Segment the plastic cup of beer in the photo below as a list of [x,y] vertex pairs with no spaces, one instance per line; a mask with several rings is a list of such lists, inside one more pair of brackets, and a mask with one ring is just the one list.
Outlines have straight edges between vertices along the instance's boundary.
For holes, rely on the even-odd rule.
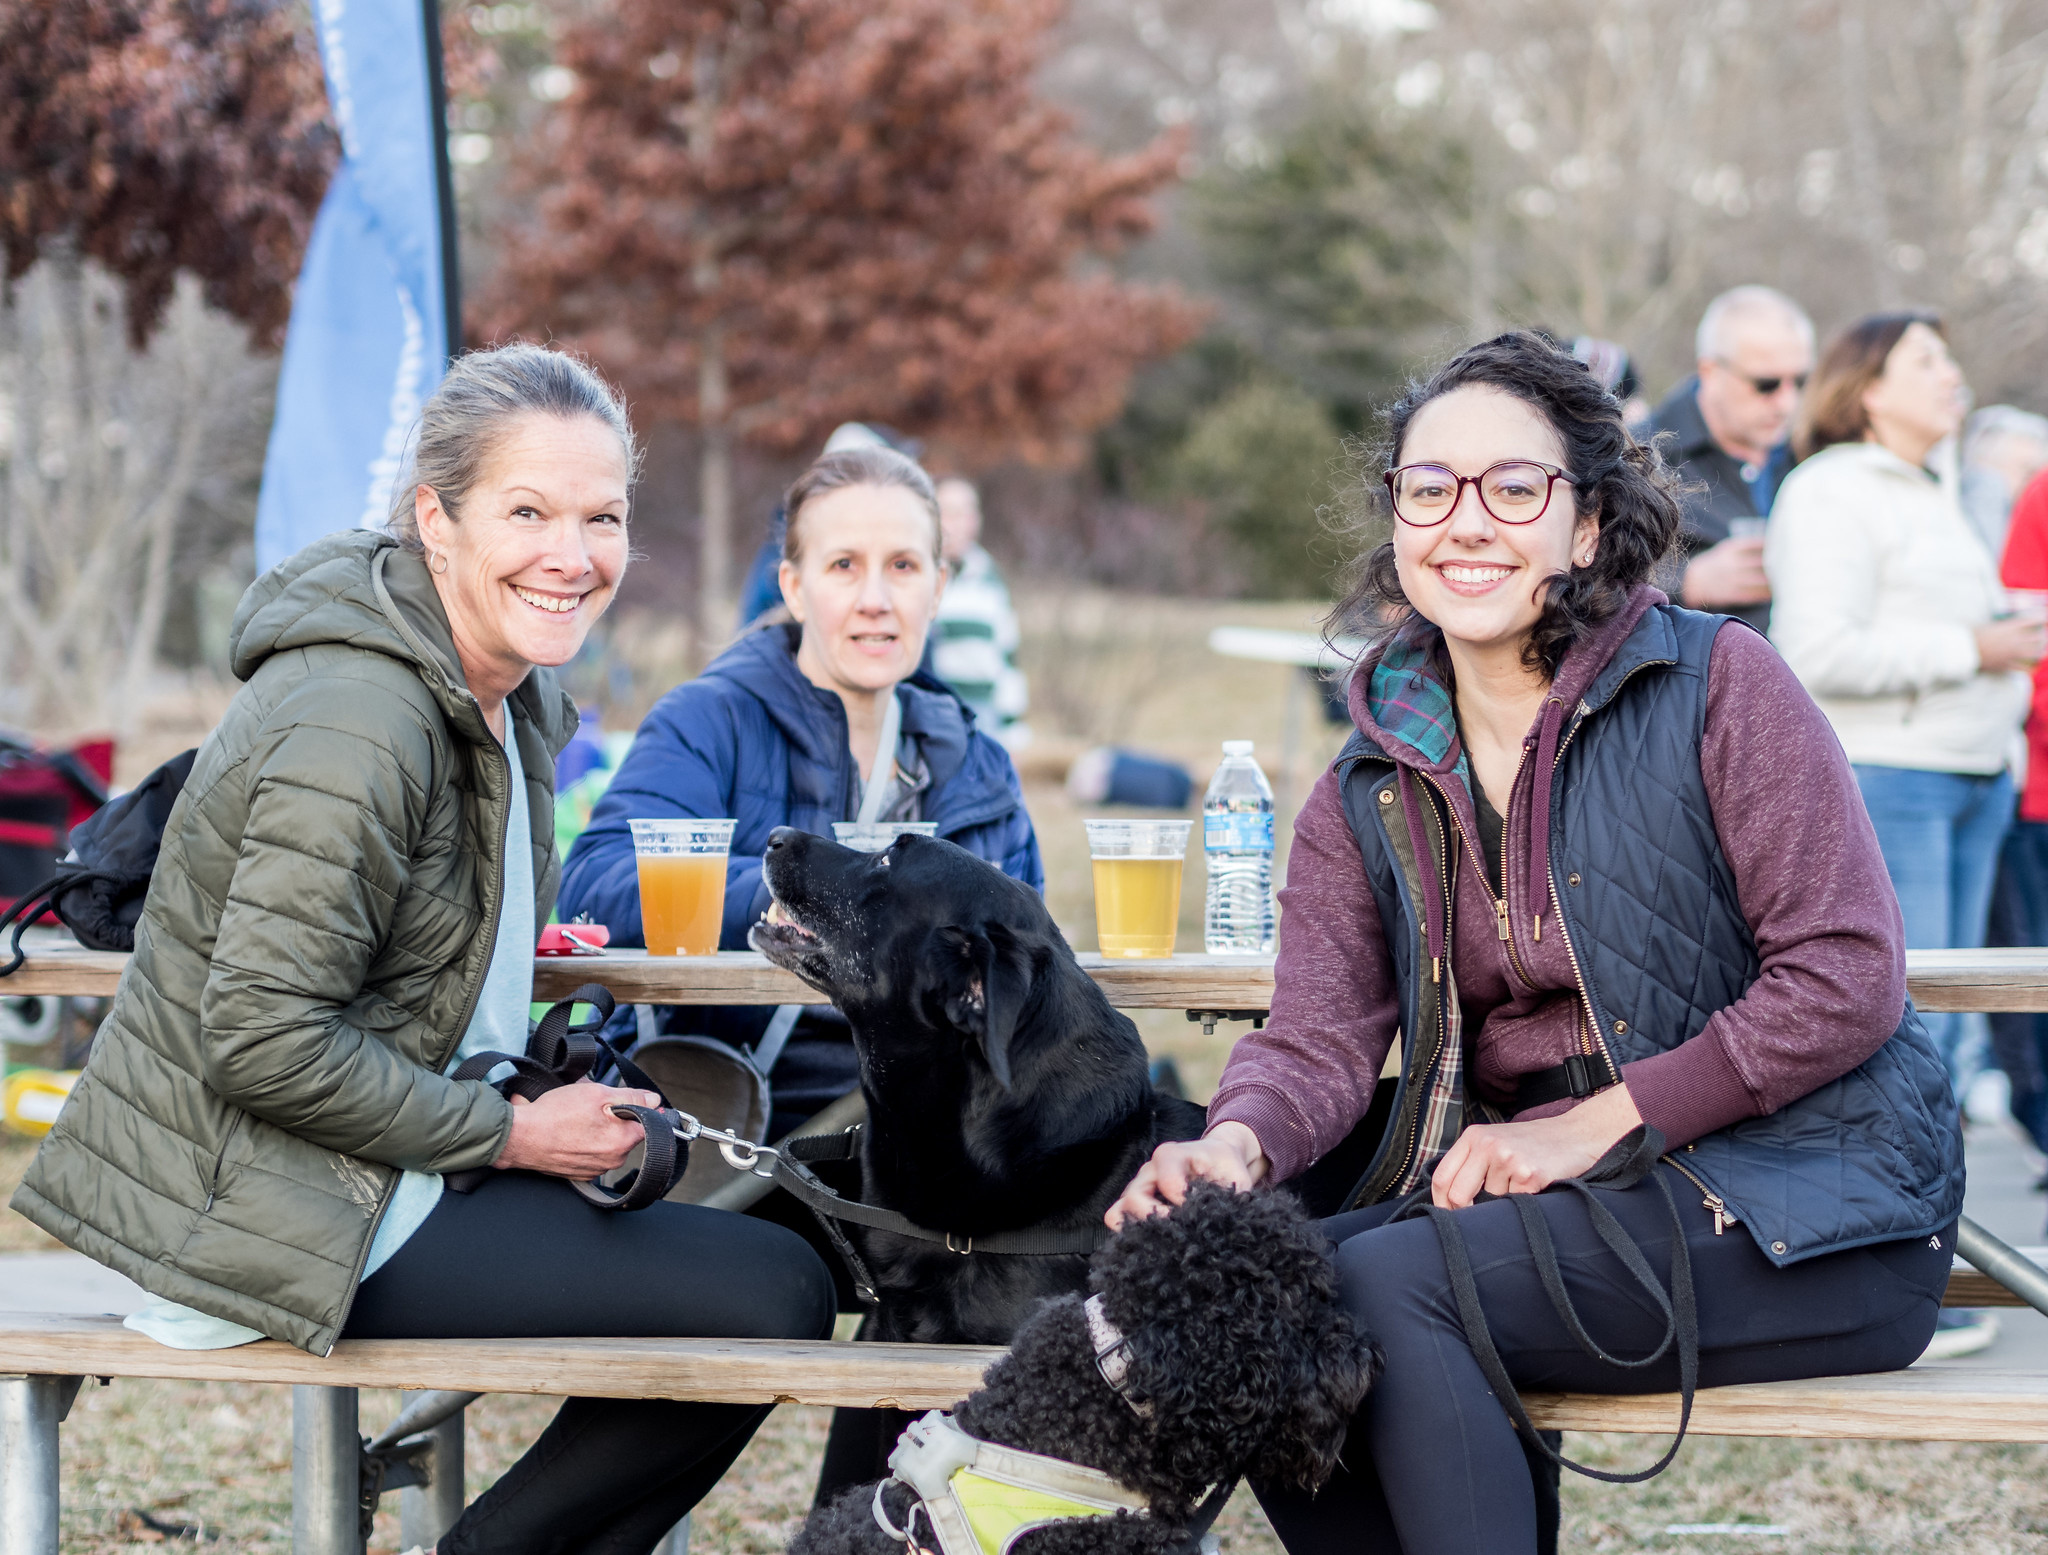
[[1188,820],[1089,819],[1085,821],[1091,848],[1099,948],[1104,957],[1112,959],[1166,958],[1173,954],[1180,907],[1183,868],[1192,822]]
[[900,835],[935,836],[937,822],[837,822],[832,824],[835,840],[841,845],[862,853],[877,853],[887,849]]
[[635,847],[645,947],[650,954],[700,956],[716,953],[721,930],[728,856],[737,822],[733,819],[629,819]]

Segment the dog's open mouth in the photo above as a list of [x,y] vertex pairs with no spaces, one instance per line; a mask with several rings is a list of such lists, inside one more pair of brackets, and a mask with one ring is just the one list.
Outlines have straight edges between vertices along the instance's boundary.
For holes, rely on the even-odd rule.
[[818,936],[797,921],[780,900],[772,899],[766,914],[749,931],[749,944],[775,964],[802,975],[806,969],[804,963],[814,958],[822,947]]

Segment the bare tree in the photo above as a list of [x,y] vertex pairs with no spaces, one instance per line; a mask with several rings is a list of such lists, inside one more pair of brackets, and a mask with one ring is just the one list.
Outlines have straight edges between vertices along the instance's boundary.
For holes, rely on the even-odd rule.
[[224,446],[259,450],[272,367],[253,356],[238,324],[204,305],[196,279],[175,282],[149,346],[137,353],[130,345],[121,284],[96,265],[63,253],[38,263],[15,287],[14,302],[0,316],[0,554],[0,639],[10,671],[1,703],[7,719],[53,735],[110,727],[124,735],[134,728],[168,606],[178,522],[196,488],[219,464]]
[[[2048,403],[2039,370],[2048,328],[2048,0],[1281,0],[1075,0],[1047,85],[1112,144],[1135,140],[1156,120],[1188,123],[1211,174],[1257,174],[1333,99],[1385,143],[1398,131],[1429,156],[1443,140],[1462,145],[1464,181],[1424,211],[1449,244],[1445,263],[1425,278],[1435,298],[1456,297],[1460,336],[1480,336],[1512,322],[1606,335],[1630,345],[1654,382],[1669,382],[1691,368],[1691,331],[1707,298],[1729,284],[1761,279],[1801,297],[1827,329],[1867,310],[1918,302],[1942,308],[1981,396]],[[1133,257],[1138,267],[1238,289],[1217,255],[1171,214],[1160,240]],[[1366,159],[1349,207],[1362,232],[1393,227],[1379,198],[1390,168]],[[1389,317],[1379,349],[1413,358],[1419,347],[1403,319]],[[1273,318],[1255,310],[1225,317],[1253,336]]]
[[[2039,399],[2037,364],[2048,330],[2048,217],[2038,215],[2048,176],[2048,3],[2017,0],[1445,0],[1431,26],[1384,42],[1360,90],[1436,111],[1472,136],[1475,167],[1492,168],[1498,184],[1478,195],[1503,205],[1520,227],[1515,252],[1494,256],[1495,287],[1474,286],[1474,329],[1508,316],[1622,339],[1666,379],[1690,366],[1690,329],[1708,295],[1739,280],[1766,280],[1803,298],[1826,327],[1875,308],[1927,302],[1947,312],[1981,391]],[[1531,300],[1506,310],[1494,301],[1513,285]]]

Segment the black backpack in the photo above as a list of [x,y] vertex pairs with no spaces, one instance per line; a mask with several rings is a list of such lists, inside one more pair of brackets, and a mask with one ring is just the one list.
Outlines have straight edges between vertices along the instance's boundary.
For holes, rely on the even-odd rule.
[[108,803],[70,832],[70,853],[52,878],[19,898],[0,920],[0,937],[12,926],[11,957],[0,969],[0,978],[11,974],[23,964],[22,933],[46,911],[51,911],[91,950],[130,952],[170,813],[191,771],[197,752],[194,748],[161,765],[133,789]]

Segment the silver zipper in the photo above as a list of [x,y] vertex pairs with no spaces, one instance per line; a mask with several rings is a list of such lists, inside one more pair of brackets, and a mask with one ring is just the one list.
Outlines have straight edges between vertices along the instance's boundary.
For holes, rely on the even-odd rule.
[[1713,1215],[1714,1235],[1719,1236],[1723,1234],[1727,1226],[1740,1224],[1739,1219],[1730,1211],[1722,1198],[1713,1192],[1692,1172],[1675,1159],[1673,1155],[1667,1154],[1662,1158],[1690,1180],[1703,1194],[1703,1206]]

